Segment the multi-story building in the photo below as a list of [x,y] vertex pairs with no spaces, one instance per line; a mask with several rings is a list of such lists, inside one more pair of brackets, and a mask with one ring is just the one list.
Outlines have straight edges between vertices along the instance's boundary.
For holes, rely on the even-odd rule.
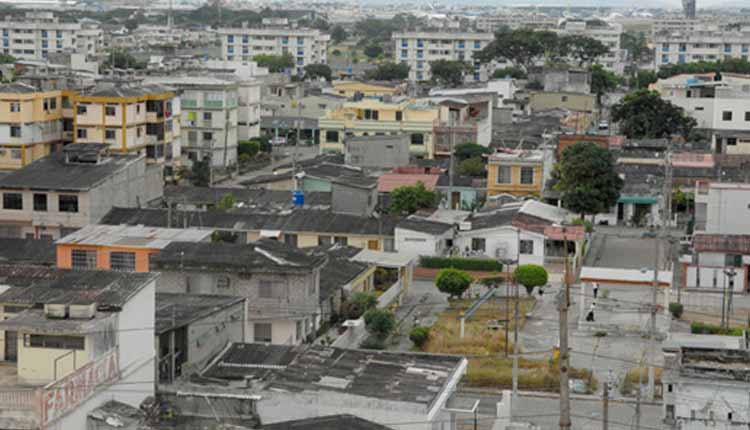
[[343,152],[345,138],[356,136],[409,134],[411,154],[431,159],[435,157],[435,127],[440,125],[441,121],[447,121],[448,115],[448,107],[428,104],[418,104],[411,100],[398,103],[389,103],[368,99],[357,102],[346,102],[338,109],[330,111],[323,117],[319,121],[321,137],[321,150]]
[[666,79],[661,79],[652,86],[663,98],[684,109],[687,114],[695,119],[698,127],[710,134],[714,152],[730,154],[750,154],[750,106],[750,76],[725,73],[719,75],[712,73],[679,75]]
[[550,30],[555,28],[558,23],[558,19],[544,15],[481,15],[476,17],[475,24],[476,29],[480,31],[492,33],[502,28],[528,28],[538,30]]
[[626,50],[621,49],[620,41],[623,31],[622,24],[607,22],[598,19],[582,20],[566,19],[560,23],[556,31],[561,35],[577,35],[589,37],[599,41],[609,48],[609,52],[595,61],[610,70],[620,74],[624,72],[625,62],[627,55]]
[[21,168],[55,150],[62,142],[62,92],[58,90],[40,91],[32,86],[21,83],[9,83],[0,86],[0,170],[13,170]]
[[114,152],[127,153],[145,153],[147,162],[165,165],[165,176],[172,176],[173,168],[179,165],[181,152],[180,107],[180,99],[172,90],[158,85],[126,85],[119,83],[110,84],[102,83],[92,89],[76,93],[69,100],[72,105],[72,127],[74,143],[104,143]]
[[62,152],[53,153],[7,175],[0,179],[0,193],[2,197],[2,206],[0,210],[0,236],[57,239],[88,224],[96,223],[113,207],[136,207],[163,196],[163,181],[160,167],[147,165],[145,157],[132,154],[108,155],[104,145],[66,145]]
[[466,81],[482,81],[488,79],[492,71],[492,64],[482,64],[474,59],[474,54],[481,50],[494,40],[494,34],[488,33],[443,32],[397,32],[392,34],[392,39],[394,43],[394,58],[395,62],[407,63],[410,67],[409,76],[409,81],[422,81],[431,79],[430,63],[437,60],[451,60],[467,62],[473,66],[473,73],[467,73],[465,77]]
[[284,19],[278,22],[264,21],[264,26],[260,28],[250,28],[245,24],[240,28],[221,28],[217,31],[221,38],[223,59],[230,61],[238,60],[249,61],[258,55],[291,55],[294,59],[293,71],[297,74],[302,74],[305,66],[312,64],[323,64],[327,62],[326,54],[330,36],[316,29],[292,28]]
[[102,36],[102,30],[93,24],[70,23],[62,22],[51,12],[27,12],[25,20],[19,20],[9,15],[0,23],[0,35],[1,39],[0,52],[8,54],[20,59],[33,60],[45,60],[49,54],[60,52],[76,52],[92,54],[101,46]]
[[488,157],[487,178],[487,195],[491,196],[503,194],[518,196],[536,195],[540,196],[543,190],[545,178],[545,169],[551,167],[551,155],[539,150],[519,150],[517,151],[499,152],[492,154]]
[[747,60],[750,53],[750,26],[741,23],[725,24],[705,22],[690,28],[671,31],[665,30],[653,33],[653,42],[656,49],[655,59],[657,68],[667,65],[690,63],[704,61],[716,61],[730,59],[742,59]]
[[13,265],[0,267],[4,286],[0,295],[0,364],[0,427],[34,429],[86,429],[87,414],[113,399],[135,408],[155,392],[154,376],[157,370],[153,328],[155,324],[155,292],[158,273],[126,273],[95,271],[74,271]]

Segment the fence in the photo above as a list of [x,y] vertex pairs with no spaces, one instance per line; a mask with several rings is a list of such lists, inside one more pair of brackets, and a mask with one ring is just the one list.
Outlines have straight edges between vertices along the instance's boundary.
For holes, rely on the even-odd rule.
[[37,391],[29,389],[29,390],[22,389],[17,391],[0,391],[0,410],[34,410],[37,403]]

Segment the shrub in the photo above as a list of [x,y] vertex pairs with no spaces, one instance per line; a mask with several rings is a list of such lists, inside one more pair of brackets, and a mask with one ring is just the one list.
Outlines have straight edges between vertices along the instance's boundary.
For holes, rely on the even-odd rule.
[[345,314],[348,319],[358,319],[369,310],[375,307],[377,303],[377,298],[373,293],[355,292],[345,306]]
[[739,336],[743,336],[743,330],[738,328],[734,329],[726,329],[720,326],[716,325],[708,324],[700,322],[692,322],[691,325],[691,333],[696,334],[707,334],[720,335]]
[[420,326],[416,326],[410,331],[409,336],[410,340],[414,343],[414,345],[421,349],[424,345],[429,339],[430,329],[429,327]]
[[669,304],[669,311],[675,319],[680,319],[682,315],[684,310],[684,306],[683,305],[679,303],[674,302]]
[[451,268],[470,271],[478,271],[501,272],[503,267],[502,264],[495,260],[478,258],[446,257],[440,257],[422,256],[420,259],[420,266],[426,268],[432,268],[436,269]]
[[472,279],[466,272],[451,268],[447,268],[441,270],[438,274],[435,281],[438,288],[441,292],[448,294],[452,297],[460,297],[466,290],[471,285]]
[[526,288],[528,294],[531,295],[535,287],[546,285],[548,281],[548,274],[545,268],[541,266],[532,264],[519,265],[514,272],[514,276],[515,280]]
[[579,218],[572,220],[572,225],[583,225],[585,228],[585,232],[588,233],[592,233],[594,229],[593,225],[591,221]]
[[369,310],[364,314],[364,318],[367,330],[372,334],[382,339],[386,338],[392,331],[395,327],[395,319],[392,313],[384,309],[373,308]]
[[245,154],[252,158],[256,156],[260,152],[261,148],[261,143],[257,140],[250,140],[246,141],[242,141],[238,143],[238,154],[241,156]]
[[380,338],[376,336],[369,336],[360,344],[360,348],[364,349],[379,350],[385,350],[385,344],[384,339]]

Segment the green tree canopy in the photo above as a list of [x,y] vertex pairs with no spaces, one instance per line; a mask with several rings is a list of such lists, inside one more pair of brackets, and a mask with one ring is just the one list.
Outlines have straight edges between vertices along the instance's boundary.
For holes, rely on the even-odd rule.
[[269,72],[275,73],[279,73],[291,68],[294,66],[294,59],[292,55],[288,53],[281,55],[260,54],[253,57],[253,61],[257,63],[259,67],[265,67],[269,69]]
[[591,91],[597,96],[597,100],[600,104],[602,96],[616,89],[619,85],[621,81],[620,77],[613,72],[607,70],[602,66],[598,64],[594,64],[591,68]]
[[331,38],[334,43],[338,44],[346,40],[349,36],[346,30],[340,25],[335,25],[331,31]]
[[522,69],[518,67],[506,67],[504,68],[496,69],[493,74],[493,78],[498,79],[503,79],[509,77],[515,79],[527,79],[527,73]]
[[608,212],[618,201],[624,183],[615,170],[615,159],[610,151],[590,142],[579,142],[573,145],[566,147],[559,162],[553,170],[553,177],[556,181],[555,188],[560,192],[563,206],[572,211],[582,215]]
[[227,211],[234,208],[236,200],[233,194],[227,192],[220,200],[216,205],[216,209],[220,211]]
[[7,54],[0,53],[0,64],[5,64],[14,63],[18,60],[17,59],[11,55]]
[[464,74],[472,69],[470,65],[462,61],[445,60],[441,59],[430,63],[430,68],[433,80],[437,82],[440,85],[451,87],[455,87],[461,85],[464,80]]
[[492,152],[489,148],[483,146],[475,143],[468,142],[461,144],[455,146],[454,151],[455,157],[460,161],[472,158],[480,157],[485,154],[488,154]]
[[515,30],[502,29],[495,33],[495,39],[489,44],[475,55],[476,58],[485,63],[495,60],[501,61],[506,60],[510,61],[517,67],[521,68],[525,71],[529,70],[540,57],[544,55],[548,46],[544,44],[547,37],[539,37],[539,33],[530,29],[523,28]]
[[627,50],[629,56],[636,64],[648,59],[651,55],[651,51],[648,47],[647,41],[644,32],[625,31],[621,35],[620,42],[621,48]]
[[192,185],[198,187],[206,187],[210,185],[210,159],[205,159],[203,160],[199,160],[193,161],[190,169],[186,171],[185,175]]
[[483,177],[486,175],[485,166],[484,160],[480,157],[472,157],[474,158],[469,158],[460,162],[458,166],[458,170],[459,174],[467,176],[476,177]]
[[587,36],[579,35],[568,35],[562,37],[560,44],[563,48],[565,55],[577,60],[579,66],[592,64],[596,59],[608,53],[609,49],[605,44],[598,40]]
[[472,283],[472,277],[467,273],[457,269],[447,268],[440,270],[436,278],[435,282],[438,289],[442,292],[448,294],[452,297],[460,297]]
[[394,189],[390,194],[390,199],[389,212],[396,214],[412,214],[420,209],[436,207],[439,200],[439,196],[437,192],[428,190],[422,182],[418,182],[415,186],[404,186]]
[[408,65],[403,63],[391,63],[387,62],[379,65],[374,69],[366,72],[366,78],[371,80],[394,81],[404,80],[408,78],[409,70],[410,69]]
[[661,98],[657,92],[642,89],[628,94],[620,101],[611,107],[611,119],[619,123],[620,131],[629,138],[669,138],[674,135],[680,135],[687,139],[697,124],[695,119],[686,115],[682,108],[674,105],[670,102]]
[[659,68],[658,75],[659,79],[663,79],[682,74],[694,74],[699,73],[722,72],[745,74],[750,74],[750,61],[739,58],[729,58],[722,61],[710,62],[706,61],[680,64],[673,64],[665,65]]
[[330,82],[332,78],[332,72],[330,66],[323,64],[310,64],[304,67],[305,79],[316,79],[321,77]]
[[370,333],[382,339],[387,337],[392,332],[395,327],[395,319],[392,313],[385,309],[372,308],[365,313],[364,317],[366,328]]
[[366,56],[372,59],[376,58],[381,55],[382,55],[384,51],[381,45],[376,43],[371,43],[366,46],[363,51]]
[[125,69],[131,68],[134,69],[144,69],[148,65],[143,61],[139,61],[125,49],[117,48],[109,51],[103,63],[103,68],[111,68],[114,60],[114,68]]
[[658,79],[656,72],[649,70],[638,70],[630,80],[629,85],[632,89],[643,89],[648,88],[650,84],[655,83]]
[[546,270],[543,266],[532,264],[526,264],[524,265],[519,265],[515,270],[513,275],[516,281],[517,282],[525,287],[528,295],[531,295],[535,287],[543,286],[547,284],[548,280],[548,274]]

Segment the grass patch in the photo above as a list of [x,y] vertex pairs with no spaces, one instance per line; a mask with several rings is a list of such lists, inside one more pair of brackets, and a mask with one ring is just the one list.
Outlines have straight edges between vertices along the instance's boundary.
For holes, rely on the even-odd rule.
[[[648,367],[637,367],[629,370],[621,386],[621,393],[624,395],[634,395],[638,387],[639,381],[642,378],[644,385],[648,382]],[[656,397],[661,397],[661,390],[662,384],[661,380],[662,370],[661,368],[654,368]]]

